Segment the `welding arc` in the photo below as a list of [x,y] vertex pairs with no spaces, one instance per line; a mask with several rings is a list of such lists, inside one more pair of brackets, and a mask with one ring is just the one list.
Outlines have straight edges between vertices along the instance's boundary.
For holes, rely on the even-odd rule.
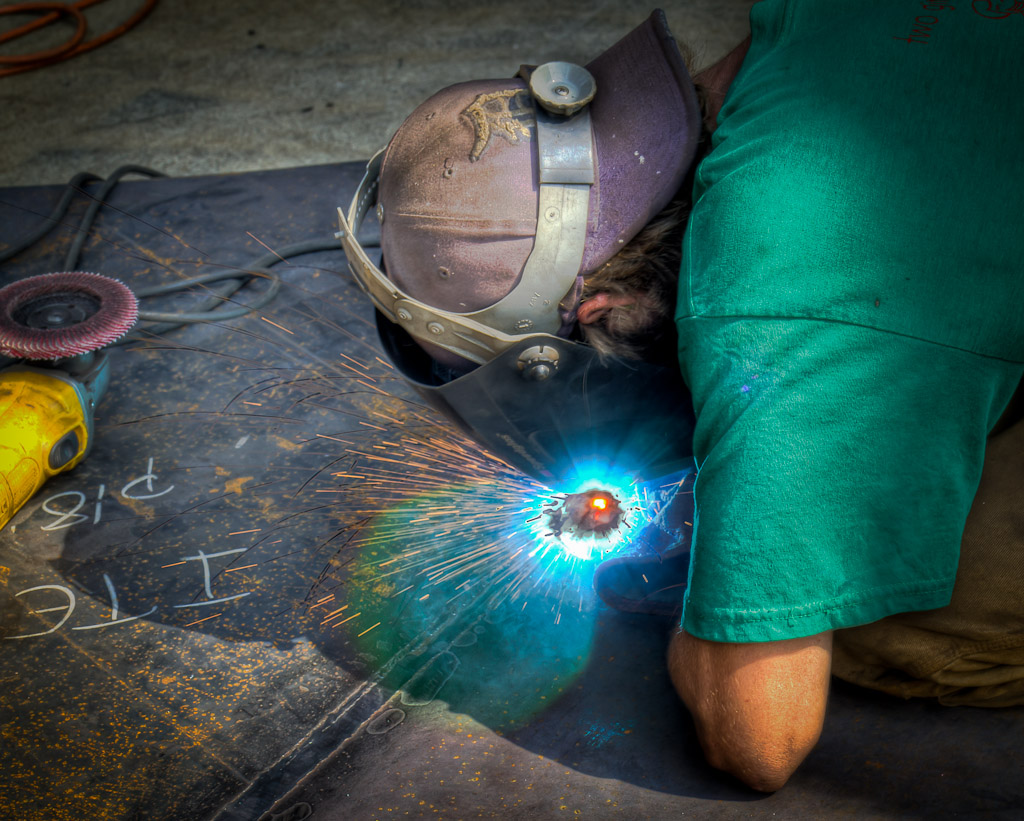
[[62,272],[27,278],[0,288],[0,355],[31,360],[55,360],[87,353],[100,349],[122,337],[135,323],[138,313],[137,299],[131,290],[117,280],[91,273],[77,272]]
[[58,20],[64,15],[71,17],[76,25],[75,31],[65,43],[50,49],[22,55],[0,56],[0,65],[10,66],[0,70],[0,77],[40,68],[66,60],[105,44],[127,32],[145,18],[157,4],[158,0],[149,0],[129,19],[107,32],[83,43],[87,28],[87,22],[83,10],[104,0],[80,0],[71,4],[52,2],[29,2],[0,6],[0,15],[45,12],[40,18],[0,35],[0,45],[33,32]]

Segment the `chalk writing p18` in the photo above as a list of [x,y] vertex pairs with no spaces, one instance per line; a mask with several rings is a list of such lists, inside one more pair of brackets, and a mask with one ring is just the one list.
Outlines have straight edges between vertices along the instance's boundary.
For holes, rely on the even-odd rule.
[[[93,525],[100,523],[102,512],[102,502],[107,486],[101,483],[96,496],[95,507],[91,515],[78,512],[86,505],[87,495],[76,490],[57,493],[45,499],[42,504],[42,510],[49,515],[57,517],[55,521],[40,527],[44,531],[52,531],[71,527],[91,520]],[[175,488],[173,484],[158,490],[154,485],[158,478],[153,469],[154,459],[149,457],[146,473],[127,482],[120,490],[120,497],[131,500],[146,500],[161,497],[171,492]],[[53,505],[58,499],[74,499],[72,507],[66,511]]]

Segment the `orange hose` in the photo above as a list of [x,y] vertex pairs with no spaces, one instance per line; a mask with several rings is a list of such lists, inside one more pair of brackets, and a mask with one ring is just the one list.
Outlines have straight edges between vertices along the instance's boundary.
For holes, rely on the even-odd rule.
[[82,42],[86,33],[87,23],[82,10],[104,0],[78,0],[74,3],[66,4],[51,2],[26,2],[0,7],[0,14],[48,12],[38,19],[0,35],[0,45],[37,30],[58,20],[66,14],[76,21],[76,31],[68,41],[61,45],[44,51],[8,57],[0,56],[0,65],[9,65],[9,68],[0,69],[0,77],[32,70],[63,61],[98,47],[124,34],[144,19],[155,7],[159,0],[146,0],[141,8],[125,22],[89,41]]
[[[51,59],[71,50],[79,44],[85,36],[87,28],[87,22],[84,15],[79,9],[59,3],[41,2],[19,4],[14,7],[0,8],[0,14],[12,13],[14,11],[30,12],[35,11],[51,11],[44,19],[55,20],[65,14],[73,17],[77,29],[67,42],[48,50],[25,55],[11,56],[0,55],[0,64],[11,65],[30,63]],[[11,39],[12,31],[0,37],[0,42]],[[28,25],[21,28],[28,29]]]
[[65,3],[21,3],[0,7],[0,13],[5,14],[24,12],[30,12],[34,9],[26,7],[34,7],[44,6],[57,7],[54,11],[36,20],[0,35],[0,44],[32,32],[56,21],[59,17],[62,9],[73,8],[81,10],[104,0],[81,0],[70,7]]

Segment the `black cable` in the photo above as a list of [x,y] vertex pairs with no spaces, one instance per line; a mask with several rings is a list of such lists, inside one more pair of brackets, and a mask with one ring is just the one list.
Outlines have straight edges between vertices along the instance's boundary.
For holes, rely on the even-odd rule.
[[[282,285],[281,278],[269,267],[295,256],[338,249],[338,241],[313,240],[292,244],[262,256],[245,265],[136,291],[138,299],[175,293],[200,285],[222,283],[222,287],[213,289],[210,297],[193,311],[181,312],[139,311],[139,320],[159,324],[144,331],[146,336],[165,333],[188,324],[221,321],[240,317],[264,307],[276,297]],[[74,239],[64,261],[64,270],[76,270],[84,243],[100,211],[110,194],[123,177],[129,174],[138,174],[153,178],[167,175],[142,166],[128,165],[116,169],[106,180],[88,172],[79,173],[70,181],[53,211],[41,226],[20,244],[0,254],[0,262],[6,261],[42,239],[66,214],[76,193],[85,193],[82,186],[90,182],[103,182],[95,194],[87,194],[93,199],[78,225]],[[269,287],[252,304],[223,309],[223,303],[255,279],[268,279]],[[138,340],[140,336],[127,336],[119,344]]]
[[66,187],[56,206],[40,227],[19,244],[0,253],[0,264],[7,261],[41,240],[54,226],[58,224],[70,208],[71,201],[75,194],[80,192],[81,186],[89,182],[103,179],[89,172],[81,172],[73,177]]
[[131,174],[137,174],[154,178],[165,177],[165,174],[141,166],[125,165],[115,170],[107,179],[102,181],[102,185],[96,193],[81,220],[74,240],[65,258],[64,270],[69,271],[76,270],[83,245],[100,209],[105,203],[108,196],[124,175]]
[[272,301],[279,291],[282,284],[280,278],[270,269],[270,265],[306,254],[339,249],[338,241],[311,240],[282,247],[279,251],[265,255],[239,269],[193,277],[183,281],[155,287],[137,292],[139,298],[172,293],[200,284],[221,281],[231,277],[236,284],[238,273],[247,274],[253,280],[263,273],[271,282],[266,292],[251,304],[223,310],[213,310],[216,306],[228,300],[231,294],[212,296],[208,303],[196,311],[182,313],[140,312],[138,317],[147,321],[174,322],[181,324],[216,321],[237,318],[259,309]]
[[[285,246],[275,252],[267,254],[240,268],[193,277],[177,282],[138,291],[136,295],[141,299],[150,296],[169,294],[201,284],[226,280],[235,286],[226,294],[216,294],[196,311],[179,313],[144,311],[139,312],[139,320],[168,323],[173,323],[173,328],[188,324],[219,321],[241,317],[265,306],[275,298],[282,285],[281,279],[269,266],[282,262],[287,262],[289,258],[306,254],[339,249],[338,241],[311,240]],[[258,278],[262,274],[271,282],[267,291],[251,304],[227,309],[216,309],[249,281]],[[164,333],[172,327],[159,329],[147,329],[147,333]],[[237,279],[240,273],[248,278],[243,283]]]

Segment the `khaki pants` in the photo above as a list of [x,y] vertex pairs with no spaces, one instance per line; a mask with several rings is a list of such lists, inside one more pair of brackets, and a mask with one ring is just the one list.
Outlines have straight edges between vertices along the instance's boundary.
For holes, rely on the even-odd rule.
[[944,704],[998,707],[1024,704],[1024,419],[1021,389],[988,442],[982,478],[966,524],[956,582],[950,605],[935,610],[895,615],[868,625],[837,631],[834,636],[833,675],[855,684],[904,697],[934,697]]

